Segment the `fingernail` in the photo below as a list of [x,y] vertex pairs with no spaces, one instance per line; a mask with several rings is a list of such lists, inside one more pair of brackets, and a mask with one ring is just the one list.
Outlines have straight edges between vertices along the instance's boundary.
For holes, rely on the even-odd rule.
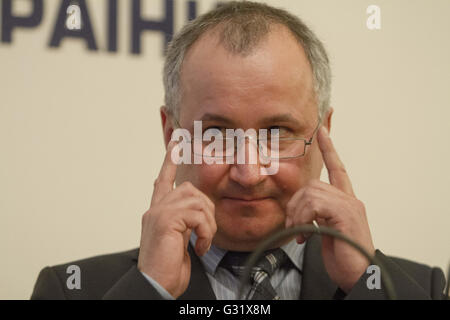
[[201,244],[201,248],[203,253],[203,255],[207,253],[210,249],[211,245],[211,243],[210,243],[206,241]]
[[211,246],[211,243],[206,240],[202,243],[202,249],[204,249],[205,253],[208,252]]

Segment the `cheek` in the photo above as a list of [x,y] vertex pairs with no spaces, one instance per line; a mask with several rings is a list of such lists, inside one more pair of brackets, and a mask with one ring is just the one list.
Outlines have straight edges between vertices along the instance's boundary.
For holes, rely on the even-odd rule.
[[228,170],[228,166],[224,165],[209,165],[203,164],[201,165],[183,165],[178,168],[177,173],[177,185],[187,181],[191,182],[194,186],[207,195],[213,200],[214,198],[214,192],[218,187],[223,178],[226,174]]
[[317,161],[317,154],[311,153],[303,158],[280,162],[279,171],[277,175],[273,176],[274,182],[278,186],[280,193],[280,201],[283,206],[284,207],[293,195],[310,181],[314,179],[319,179],[321,171],[322,165],[320,158]]
[[280,203],[284,208],[286,204],[295,193],[300,189],[303,184],[303,180],[305,176],[303,171],[297,160],[295,161],[290,160],[292,161],[280,163],[279,171],[277,175],[273,176],[274,183],[278,188]]

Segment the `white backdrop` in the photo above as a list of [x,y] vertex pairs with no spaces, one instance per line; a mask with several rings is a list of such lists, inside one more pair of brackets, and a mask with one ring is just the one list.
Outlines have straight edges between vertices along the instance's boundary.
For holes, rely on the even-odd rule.
[[[44,11],[41,23],[35,28],[16,28],[11,43],[0,44],[0,299],[28,299],[39,271],[44,267],[94,255],[135,248],[139,245],[141,216],[148,208],[154,180],[159,171],[164,151],[158,110],[163,103],[162,72],[162,33],[148,32],[142,36],[142,54],[130,55],[131,27],[131,1],[119,0],[118,52],[107,53],[107,0],[87,0],[99,51],[88,51],[83,40],[66,38],[57,49],[48,46],[55,24],[60,1],[44,0]],[[324,42],[330,54],[334,77],[332,102],[335,112],[332,134],[337,149],[350,174],[356,194],[366,205],[375,245],[385,253],[410,259],[446,269],[450,258],[450,152],[449,148],[450,58],[450,1],[446,0],[313,0],[274,0],[267,3],[286,8],[303,18]],[[143,15],[148,19],[160,19],[163,15],[162,0],[143,0]],[[378,5],[381,10],[381,30],[369,30],[366,25],[368,5]],[[185,22],[187,0],[175,0],[176,31]],[[27,14],[31,9],[30,0],[12,0],[15,14]],[[197,1],[199,13],[207,11],[216,1]]]

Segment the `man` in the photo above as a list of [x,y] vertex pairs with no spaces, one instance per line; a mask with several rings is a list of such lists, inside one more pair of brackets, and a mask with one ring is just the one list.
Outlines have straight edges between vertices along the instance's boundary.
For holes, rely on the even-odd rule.
[[[128,252],[93,258],[44,269],[39,276],[32,298],[99,299],[236,299],[239,285],[238,269],[243,266],[231,264],[255,249],[259,243],[275,232],[293,226],[315,223],[335,229],[359,244],[371,255],[378,258],[392,277],[397,296],[402,299],[441,299],[445,281],[442,271],[408,261],[384,256],[373,244],[363,203],[356,198],[348,175],[334,148],[329,135],[333,110],[329,107],[331,82],[327,55],[320,41],[299,19],[286,12],[261,4],[249,2],[230,2],[190,23],[173,40],[168,51],[164,73],[166,104],[160,111],[167,153],[159,175],[155,182],[150,208],[143,216],[140,249]],[[327,236],[300,235],[275,244],[267,256],[274,270],[266,272],[245,291],[248,298],[287,299],[385,299],[385,288],[369,288],[367,281],[369,262],[358,252],[346,243]],[[201,121],[202,127],[224,133],[229,129],[256,130],[266,129],[279,137],[279,152],[272,160],[278,162],[277,174],[265,175],[261,169],[268,166],[260,161],[253,163],[210,163],[176,165],[172,159],[180,147],[171,139],[177,130],[194,134],[194,121]],[[82,271],[81,290],[68,290],[65,282],[67,265],[78,265]],[[247,157],[255,143],[245,138],[232,151],[243,149]],[[323,165],[328,171],[330,184],[319,180]]]

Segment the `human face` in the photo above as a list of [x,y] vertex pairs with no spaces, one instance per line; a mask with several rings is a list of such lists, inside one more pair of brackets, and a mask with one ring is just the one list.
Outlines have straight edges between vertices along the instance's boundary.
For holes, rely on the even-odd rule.
[[[188,52],[183,65],[181,79],[182,93],[179,120],[181,126],[193,132],[194,121],[203,120],[203,130],[213,127],[229,129],[264,129],[279,128],[280,131],[293,136],[311,138],[318,121],[318,111],[314,93],[312,71],[304,51],[292,34],[286,28],[276,26],[265,40],[248,56],[234,55],[220,45],[214,32],[209,32],[199,39]],[[176,185],[189,181],[215,203],[215,215],[218,229],[212,244],[225,249],[237,251],[251,251],[270,234],[284,228],[286,205],[295,192],[312,179],[318,179],[323,165],[320,152],[315,141],[304,157],[287,160],[280,160],[278,173],[274,175],[261,175],[260,164],[246,164],[182,165],[177,169]],[[162,114],[166,144],[169,140],[173,129],[171,121],[165,121],[167,114]]]

